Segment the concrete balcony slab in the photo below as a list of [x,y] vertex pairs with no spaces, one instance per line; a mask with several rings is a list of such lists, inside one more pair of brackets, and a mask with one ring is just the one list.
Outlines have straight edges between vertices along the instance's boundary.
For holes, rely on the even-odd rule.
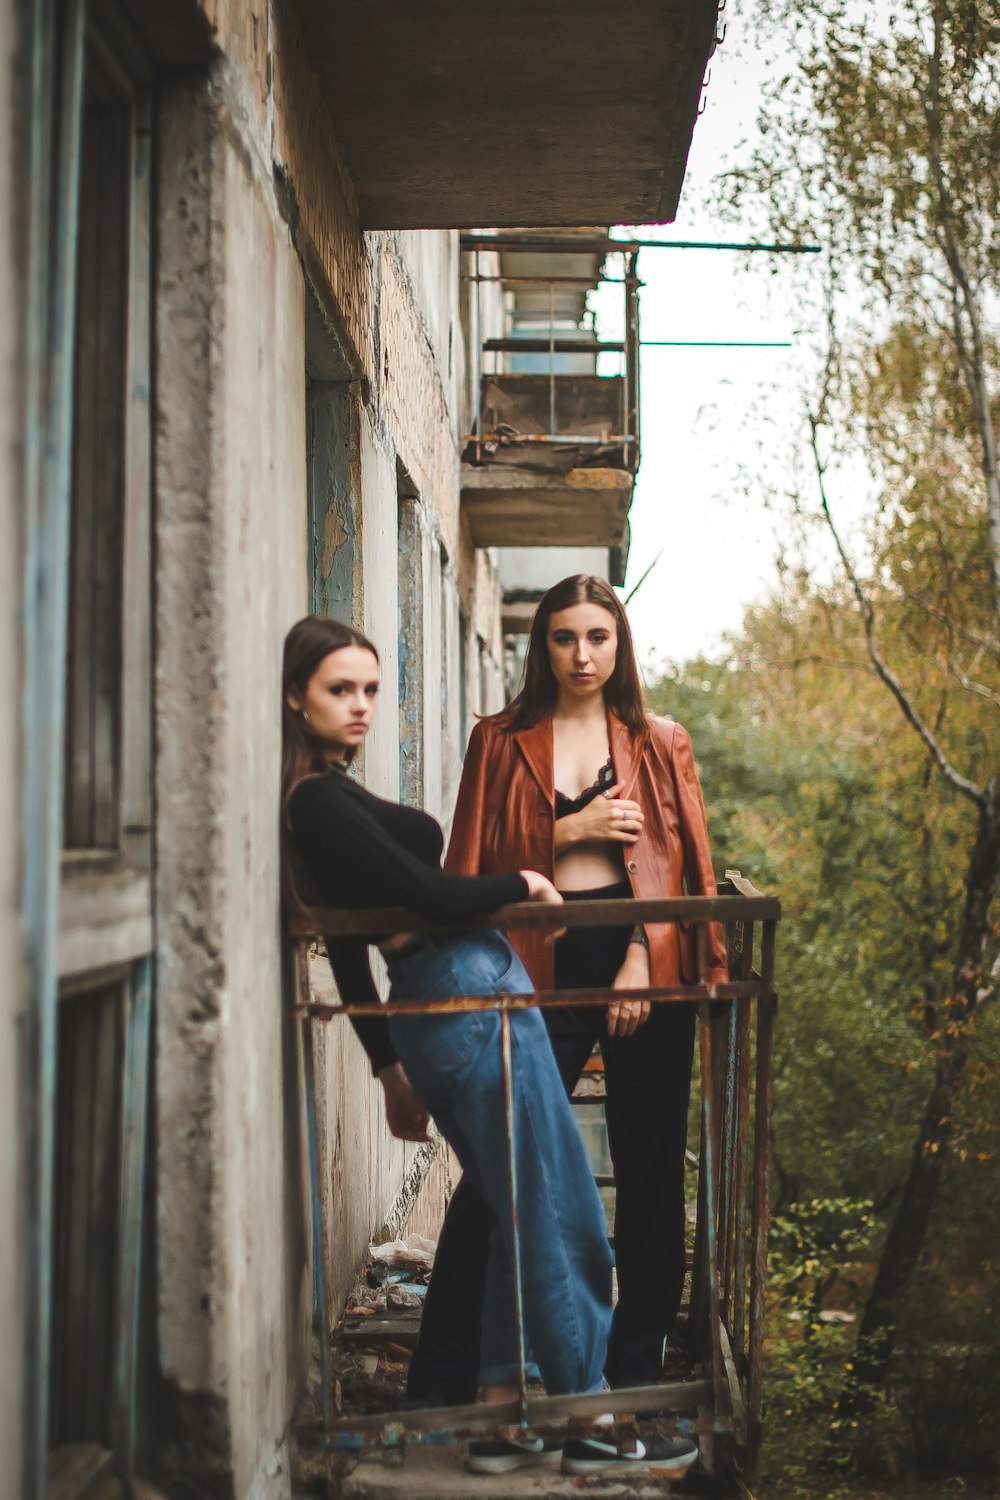
[[634,485],[634,475],[619,468],[575,468],[563,473],[524,468],[499,462],[481,465],[463,464],[461,474],[461,501],[476,547],[562,546],[611,548],[621,544]]
[[362,5],[331,4],[329,0],[298,0],[306,51],[317,75],[356,190],[362,228],[392,229],[670,222],[675,215],[706,66],[714,45],[718,0],[559,0],[509,0],[498,8],[452,0],[416,6],[409,0],[370,0]]

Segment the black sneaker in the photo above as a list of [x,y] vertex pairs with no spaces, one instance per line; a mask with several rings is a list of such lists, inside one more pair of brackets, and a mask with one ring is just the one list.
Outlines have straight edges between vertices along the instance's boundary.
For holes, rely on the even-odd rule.
[[561,1469],[567,1475],[642,1473],[653,1467],[659,1472],[673,1474],[683,1472],[698,1459],[698,1448],[688,1440],[680,1439],[653,1438],[637,1442],[634,1452],[623,1452],[616,1444],[590,1439],[570,1439],[565,1442]]
[[563,1452],[563,1440],[559,1438],[526,1437],[520,1440],[509,1440],[503,1439],[474,1441],[470,1443],[466,1467],[474,1473],[487,1474],[498,1474],[558,1462]]

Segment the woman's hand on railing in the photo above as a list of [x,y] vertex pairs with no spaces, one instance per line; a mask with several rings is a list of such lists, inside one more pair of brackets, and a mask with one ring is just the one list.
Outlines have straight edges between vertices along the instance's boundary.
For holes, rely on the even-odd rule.
[[400,1063],[396,1062],[381,1069],[377,1075],[384,1089],[386,1118],[391,1134],[397,1139],[414,1142],[429,1142],[431,1138],[428,1132],[431,1116],[414,1091]]
[[[631,999],[610,1002],[607,1011],[607,1030],[610,1037],[629,1037],[648,1020],[651,1010],[651,1002]],[[647,949],[639,943],[631,942],[627,948],[625,959],[612,984],[612,989],[631,989],[648,987],[650,981],[649,954]]]
[[638,802],[618,796],[625,783],[616,783],[578,812],[557,820],[555,824],[555,847],[558,852],[578,843],[591,842],[615,842],[627,845],[635,844],[645,820]]
[[[532,901],[553,904],[563,904],[563,897],[550,880],[539,872],[534,870],[523,870],[519,872],[526,883],[528,888],[528,899]],[[559,928],[546,932],[545,936],[550,939],[555,939],[563,935],[565,928]]]
[[520,873],[528,888],[528,899],[532,901],[539,901],[559,904],[563,902],[563,897],[548,878],[536,870],[521,870]]

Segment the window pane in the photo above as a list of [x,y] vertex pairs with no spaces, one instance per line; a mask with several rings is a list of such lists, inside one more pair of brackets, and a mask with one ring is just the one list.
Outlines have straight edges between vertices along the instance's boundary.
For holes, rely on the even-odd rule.
[[122,541],[124,518],[126,382],[131,109],[92,50],[86,60],[76,327],[72,509],[71,516],[65,767],[65,844],[67,848],[115,848],[118,838],[118,791],[120,752]]
[[115,1348],[118,1212],[121,1147],[121,1088],[123,1056],[121,983],[63,1000],[59,1008],[59,1061],[55,1167],[50,1438],[52,1445],[93,1440],[110,1447]]

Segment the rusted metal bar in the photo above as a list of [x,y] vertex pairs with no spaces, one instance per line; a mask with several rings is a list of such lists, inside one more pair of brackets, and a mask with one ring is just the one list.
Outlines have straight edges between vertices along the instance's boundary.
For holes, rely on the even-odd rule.
[[774,921],[766,921],[762,935],[761,974],[764,990],[758,1006],[755,1096],[753,1225],[752,1230],[753,1257],[751,1270],[748,1393],[748,1475],[752,1475],[760,1447],[763,1380],[763,1346],[766,1299],[767,1247],[770,1217],[770,1135],[772,1096],[772,1066],[773,1030],[776,1002],[773,992],[775,933]]
[[292,936],[311,938],[319,934],[364,936],[373,940],[403,932],[448,935],[486,929],[529,930],[664,923],[745,920],[777,921],[782,913],[779,899],[761,895],[750,898],[739,896],[704,896],[641,900],[596,900],[553,904],[538,902],[517,902],[459,924],[436,924],[403,907],[361,908],[317,908],[291,923]]
[[549,338],[548,342],[549,364],[549,379],[550,411],[549,436],[553,439],[556,435],[555,355],[554,285],[550,281],[548,289],[549,295]]
[[[615,444],[634,444],[637,440],[629,434],[612,434],[605,437],[596,437],[588,435],[558,434],[552,432],[548,433],[501,434],[483,433],[482,443],[496,443],[502,446],[513,446],[532,443],[541,443],[562,445],[606,447]],[[474,435],[470,434],[465,437],[466,443],[475,441]]]
[[[425,1432],[404,1428],[393,1413],[384,1413],[384,1425],[377,1434],[368,1435],[351,1431],[336,1433],[313,1444],[318,1451],[335,1454],[350,1461],[350,1456],[366,1452],[376,1453],[384,1465],[401,1467],[408,1447],[446,1447],[468,1437],[524,1438],[530,1436],[561,1435],[590,1432],[594,1424],[578,1419],[551,1420],[544,1425],[533,1424],[527,1429],[482,1424],[461,1430],[441,1428]],[[697,1416],[674,1416],[660,1420],[664,1435],[686,1438],[698,1445],[705,1437],[722,1436],[731,1440],[733,1425],[732,1420],[716,1418],[709,1407],[699,1407]],[[630,1413],[620,1419],[600,1425],[601,1440],[633,1446],[637,1435],[635,1419]],[[643,1479],[669,1478],[669,1474],[652,1461],[643,1468]],[[310,1446],[300,1430],[297,1435],[300,1446]],[[491,1406],[479,1408],[490,1412]]]
[[[706,1379],[569,1396],[528,1396],[528,1419],[533,1430],[570,1420],[593,1418],[608,1412],[647,1413],[693,1411],[711,1397],[711,1385]],[[459,1436],[512,1427],[519,1423],[519,1400],[489,1405],[475,1404],[342,1417],[333,1423],[332,1433],[380,1434],[389,1417],[407,1431],[450,1431]]]
[[[733,1161],[733,1152],[735,1073],[738,1061],[734,1032],[737,1007],[732,1005],[726,1018],[726,1034],[724,1044],[727,1084],[732,1078],[733,1088],[727,1087],[723,1126],[724,1153],[723,1164],[723,1187],[725,1231],[723,1238],[722,1288],[724,1319],[728,1323],[731,1317],[732,1264],[734,1255],[733,1236],[735,1216],[732,1201],[735,1173]],[[728,966],[731,974],[738,973],[744,930],[744,924],[729,924],[726,928]]]
[[[737,1159],[739,1146],[738,1133],[739,1086],[740,1068],[739,1021],[742,1007],[730,1005],[727,1012],[719,1015],[719,1065],[717,1071],[722,1102],[720,1189],[720,1270],[723,1317],[727,1327],[731,1327],[733,1314],[735,1267],[739,1254],[736,1223],[738,1213],[737,1202],[739,1193]],[[741,968],[749,924],[740,923],[734,928],[729,972],[736,974]]]
[[[731,1327],[734,1357],[742,1378],[746,1373],[747,1257],[747,1190],[749,1161],[751,1018],[749,1007],[744,1005],[737,1008],[737,1067],[736,1173],[734,1242],[735,1246],[734,1279]],[[752,923],[742,924],[743,937],[738,974],[741,982],[751,978],[755,930]]]
[[794,242],[729,242],[656,239],[626,240],[582,236],[544,237],[509,235],[500,237],[478,236],[470,233],[461,235],[460,243],[461,249],[490,249],[506,253],[544,253],[561,254],[584,253],[638,253],[641,249],[698,250],[803,254],[821,253],[822,245]]
[[703,1366],[708,1362],[706,1347],[708,1343],[708,1304],[707,1287],[708,1281],[706,1263],[708,1232],[706,1149],[703,1112],[703,1117],[699,1143],[695,1230],[691,1272],[689,1315],[692,1354],[696,1363]]
[[325,1252],[323,1231],[318,1126],[316,1103],[314,1046],[311,1023],[307,1022],[303,1030],[303,1067],[307,1126],[313,1253],[313,1300],[315,1319],[318,1324],[323,1422],[324,1431],[329,1432],[333,1418],[330,1333],[327,1315]]
[[734,1222],[736,1083],[737,1052],[735,1031],[738,1007],[732,1004],[715,1016],[717,1039],[717,1072],[720,1113],[719,1129],[720,1143],[720,1288],[722,1315],[727,1322],[731,1316],[732,1271],[734,1252],[733,1238]]
[[504,338],[491,338],[484,341],[483,348],[486,352],[537,354],[550,352],[550,347],[558,354],[580,354],[623,353],[626,347],[624,341],[587,341],[579,339],[556,339],[552,345],[548,340],[529,338],[508,337]]
[[523,276],[502,274],[470,275],[462,275],[462,280],[481,284],[500,283],[507,285],[571,285],[593,287],[605,283],[621,284],[623,278],[605,276],[597,273],[592,276],[580,275]]
[[699,1006],[699,1030],[702,1102],[702,1137],[704,1149],[705,1271],[703,1286],[713,1390],[713,1410],[717,1415],[726,1411],[728,1392],[720,1335],[721,1308],[719,1295],[717,1218],[718,1200],[717,1112],[714,1091],[711,1020],[708,1004],[703,1001]]
[[528,1418],[528,1394],[524,1326],[522,1273],[520,1249],[515,1130],[510,1022],[510,1012],[504,1011],[501,1015],[501,1057],[503,1081],[506,1134],[508,1198],[511,1221],[511,1268],[518,1368],[518,1399],[519,1421],[526,1426]]
[[[512,1230],[512,1268],[519,1365],[518,1400],[501,1406],[457,1408],[347,1419],[335,1423],[320,1446],[336,1451],[390,1442],[396,1452],[408,1431],[417,1433],[416,1442],[452,1441],[463,1433],[501,1432],[516,1421],[519,1432],[576,1422],[606,1411],[634,1414],[697,1411],[697,1418],[677,1416],[671,1427],[710,1440],[709,1466],[717,1473],[731,1465],[733,1447],[745,1434],[751,1463],[760,1441],[761,1366],[767,1239],[775,927],[781,903],[760,893],[736,872],[729,872],[729,887],[738,894],[651,901],[583,902],[551,907],[522,902],[461,926],[441,928],[400,909],[313,912],[297,928],[303,933],[378,934],[428,931],[442,936],[492,927],[537,930],[677,921],[695,922],[696,983],[619,991],[620,998],[642,998],[658,1004],[698,1002],[702,1100],[702,1148],[696,1252],[692,1289],[692,1324],[701,1359],[711,1368],[711,1380],[576,1397],[528,1398],[517,1201],[510,1012],[529,1007],[556,1008],[607,1004],[607,988],[392,1002],[385,1012],[400,1015],[499,1010]],[[749,1352],[745,1429],[743,1418],[743,1305],[745,1297],[747,1134],[749,1126],[750,1003],[758,1001],[758,1027]],[[737,923],[737,979],[718,985],[708,984],[708,921]],[[372,1007],[300,1002],[296,1014],[323,1020],[342,1015],[372,1016]],[[765,923],[760,975],[753,972],[753,920]],[[735,1015],[713,1017],[711,1001],[731,1001]],[[723,1322],[723,1274],[726,1282],[726,1305],[735,1334]]]
[[322,1213],[321,1178],[315,1080],[316,1076],[314,1040],[311,1022],[307,1009],[310,990],[309,958],[307,945],[300,940],[293,947],[293,990],[295,998],[295,1013],[307,1020],[302,1033],[304,1093],[305,1097],[313,1261],[313,1313],[319,1328],[322,1409],[324,1430],[329,1430],[333,1415],[333,1385],[327,1316],[326,1275]]
[[745,1444],[746,1438],[746,1410],[742,1386],[727,1329],[723,1324],[721,1330],[721,1341],[723,1360],[726,1371],[734,1429],[738,1442]]
[[624,295],[625,303],[625,329],[627,345],[625,376],[627,391],[627,420],[625,424],[634,437],[633,459],[638,462],[640,431],[640,381],[641,377],[640,358],[639,301],[638,295],[639,283],[637,273],[637,254],[633,253],[627,258]]
[[460,235],[460,248],[465,251],[476,250],[510,253],[581,254],[591,253],[603,256],[610,252],[627,253],[640,247],[640,241],[613,240],[607,236],[567,235],[537,235],[510,233],[495,236],[464,232]]
[[[390,1001],[377,1012],[370,1004],[332,1004],[312,1000],[295,1006],[293,1013],[301,1016],[308,1014],[319,1020],[328,1020],[339,1015],[371,1018],[374,1013],[386,1015],[413,1015],[458,1014],[483,1010],[514,1011],[532,1008],[550,1009],[603,1006],[607,1004],[611,992],[605,988],[574,991],[539,991],[532,994],[486,995]],[[751,1001],[761,996],[760,981],[712,985],[683,985],[643,988],[639,986],[615,989],[615,999],[645,999],[655,1004],[672,1003],[678,1004],[701,1000],[727,999]]]
[[476,456],[480,458],[482,437],[482,356],[481,299],[479,268],[479,253],[477,249],[475,256],[475,326],[474,345],[476,353],[475,384],[476,413],[475,432]]

